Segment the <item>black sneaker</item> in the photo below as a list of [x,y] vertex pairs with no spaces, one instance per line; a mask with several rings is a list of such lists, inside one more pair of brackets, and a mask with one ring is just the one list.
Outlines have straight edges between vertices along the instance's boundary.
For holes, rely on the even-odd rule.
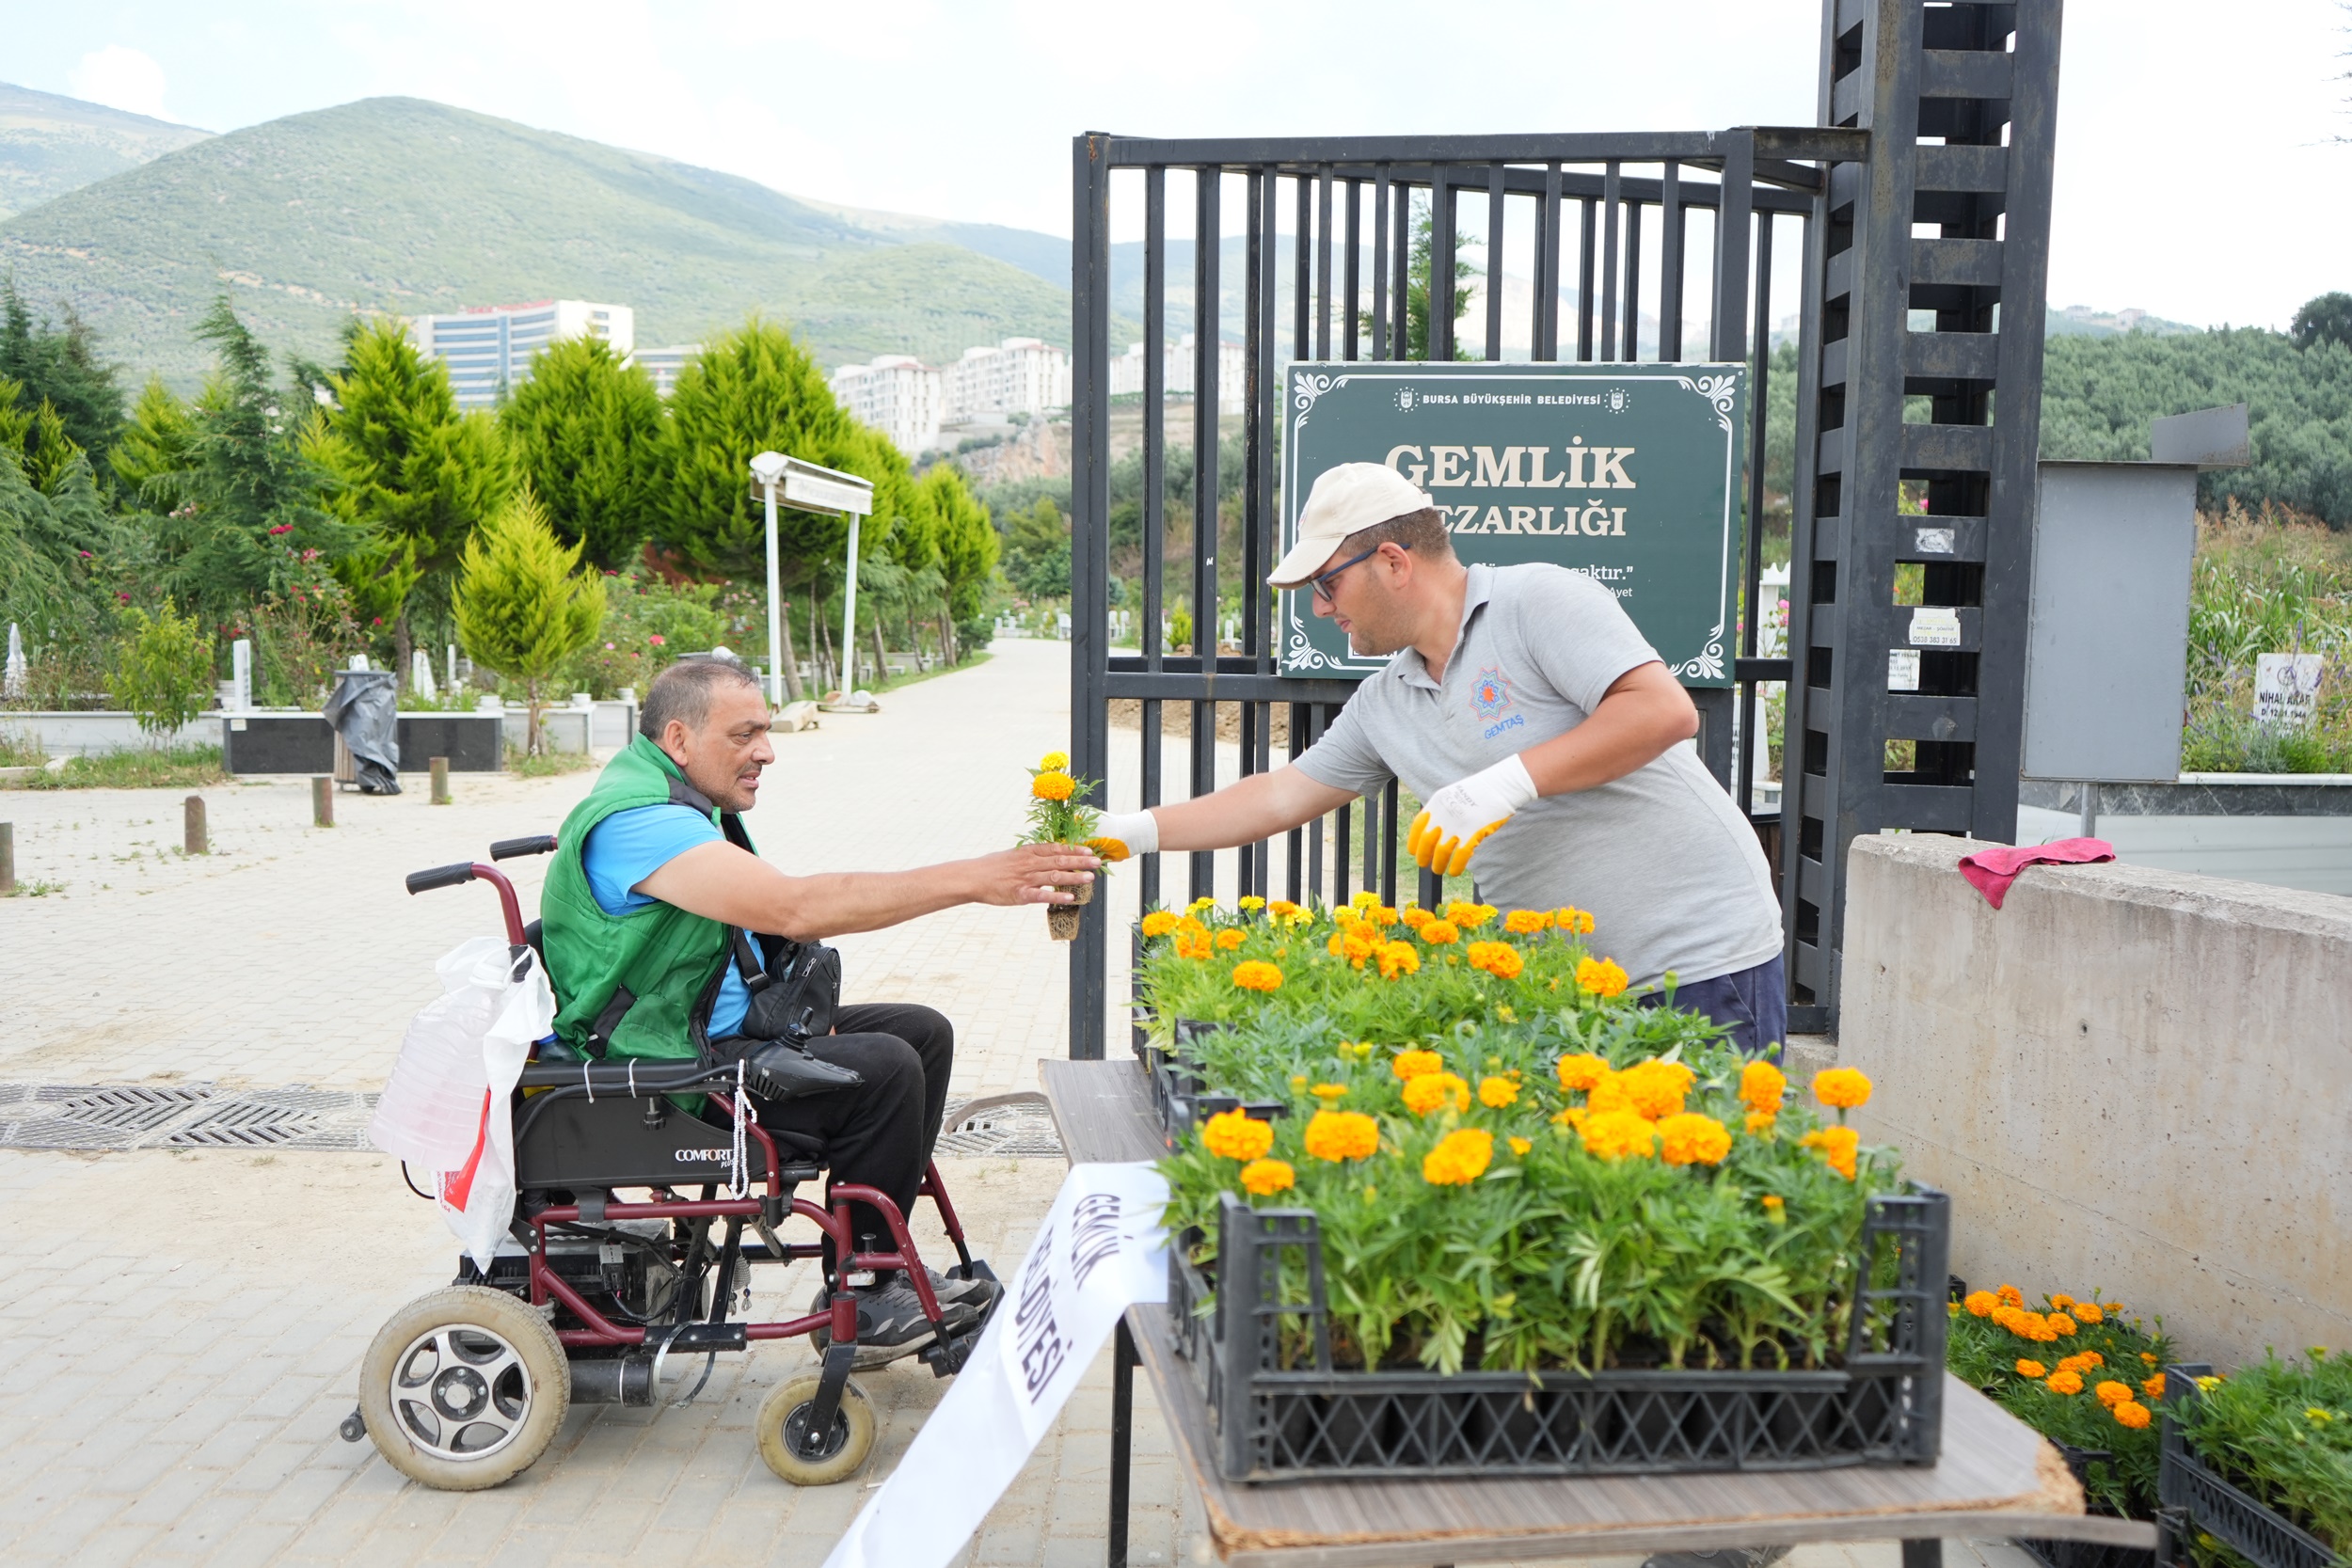
[[[852,1362],[852,1370],[870,1370],[918,1352],[932,1341],[936,1333],[915,1291],[903,1276],[895,1275],[888,1283],[857,1290],[858,1338]],[[977,1323],[978,1312],[969,1304],[940,1299],[941,1325],[951,1335]],[[811,1334],[811,1344],[821,1353],[830,1344],[830,1333],[821,1327]],[[822,1311],[830,1300],[828,1292],[821,1286],[810,1310]]]
[[968,1278],[948,1275],[926,1266],[925,1271],[930,1286],[945,1310],[950,1305],[966,1305],[977,1313],[984,1313],[1001,1292],[1002,1287],[999,1281],[983,1278]]

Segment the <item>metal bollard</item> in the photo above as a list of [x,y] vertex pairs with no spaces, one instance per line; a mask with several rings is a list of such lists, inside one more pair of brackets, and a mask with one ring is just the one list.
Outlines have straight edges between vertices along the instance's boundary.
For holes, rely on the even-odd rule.
[[16,890],[13,824],[9,822],[0,822],[0,896],[12,895]]
[[444,756],[436,756],[429,759],[431,780],[430,803],[437,805],[446,805],[452,803],[449,784],[449,759]]
[[205,802],[201,795],[191,795],[185,798],[183,812],[183,852],[190,856],[209,854],[209,840]]
[[311,782],[311,787],[314,827],[334,827],[333,799],[334,784],[330,776],[314,776]]

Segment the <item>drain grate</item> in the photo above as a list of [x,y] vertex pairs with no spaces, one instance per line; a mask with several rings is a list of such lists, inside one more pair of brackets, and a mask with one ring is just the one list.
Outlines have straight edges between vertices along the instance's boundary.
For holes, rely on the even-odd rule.
[[376,1096],[356,1091],[317,1090],[301,1085],[232,1094],[211,1085],[178,1086],[0,1084],[0,1148],[99,1150],[164,1148],[186,1149],[270,1148],[339,1151],[368,1151],[366,1131]]
[[164,1140],[168,1147],[219,1147],[241,1148],[276,1147],[305,1138],[318,1131],[318,1117],[281,1106],[240,1100],[209,1111],[193,1122],[174,1132]]
[[1025,1094],[977,1102],[968,1114],[957,1104],[949,1105],[934,1152],[942,1156],[973,1157],[1060,1158],[1064,1152],[1057,1131],[1041,1095]]
[[214,1092],[211,1088],[158,1088],[124,1086],[89,1090],[74,1090],[56,1109],[55,1118],[91,1128],[135,1134],[151,1132],[182,1117],[190,1108],[211,1099]]

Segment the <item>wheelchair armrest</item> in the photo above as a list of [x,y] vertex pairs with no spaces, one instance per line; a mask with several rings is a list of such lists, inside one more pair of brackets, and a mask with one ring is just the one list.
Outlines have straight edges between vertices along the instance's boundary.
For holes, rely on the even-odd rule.
[[733,1066],[707,1067],[695,1061],[660,1061],[638,1058],[632,1061],[584,1063],[579,1061],[527,1063],[518,1081],[518,1087],[559,1087],[586,1085],[598,1093],[630,1094],[632,1084],[637,1094],[675,1094],[704,1085],[731,1086],[735,1077]]

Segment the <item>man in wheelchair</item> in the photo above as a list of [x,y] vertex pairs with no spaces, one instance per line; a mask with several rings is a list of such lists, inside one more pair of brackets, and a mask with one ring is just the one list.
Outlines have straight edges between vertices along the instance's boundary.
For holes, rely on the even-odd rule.
[[[675,663],[655,679],[644,702],[641,731],[563,824],[542,895],[545,958],[558,1003],[556,1036],[578,1056],[739,1062],[760,1123],[781,1144],[829,1164],[833,1180],[874,1186],[910,1213],[942,1122],[953,1060],[953,1025],[936,1010],[914,1004],[837,1005],[838,958],[821,938],[884,927],[961,904],[1070,903],[1099,863],[1082,848],[1039,845],[906,871],[787,876],[757,857],[739,817],[756,802],[764,768],[774,761],[768,706],[755,674],[735,659],[718,657]],[[858,1367],[878,1365],[922,1349],[933,1333],[914,1289],[897,1274],[859,1288]],[[996,1286],[929,1273],[948,1334],[976,1321]],[[888,1244],[883,1218],[862,1203],[851,1212],[863,1245]]]

